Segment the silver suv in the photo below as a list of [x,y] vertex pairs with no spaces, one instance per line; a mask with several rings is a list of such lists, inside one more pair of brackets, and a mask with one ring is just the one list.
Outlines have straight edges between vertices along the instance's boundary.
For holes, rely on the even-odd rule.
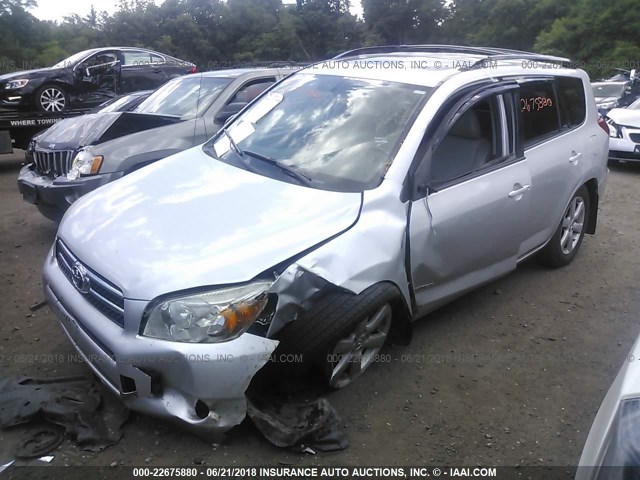
[[321,367],[330,386],[341,389],[371,366],[384,343],[408,341],[413,321],[475,287],[512,271],[524,259],[534,254],[553,268],[572,262],[586,234],[595,233],[598,205],[607,177],[608,127],[598,115],[587,73],[569,67],[567,59],[499,49],[441,46],[363,48],[302,69],[265,91],[207,142],[133,173],[82,198],[66,213],[44,267],[44,286],[49,305],[58,315],[65,331],[99,377],[133,409],[175,419],[202,432],[222,432],[243,420],[246,408],[245,391],[253,377],[268,362],[294,360]]

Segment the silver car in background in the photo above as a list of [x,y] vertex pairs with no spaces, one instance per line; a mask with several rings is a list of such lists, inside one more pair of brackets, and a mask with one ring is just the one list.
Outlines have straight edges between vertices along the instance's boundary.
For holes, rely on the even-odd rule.
[[[586,233],[595,233],[598,205],[607,177],[608,130],[596,109],[587,74],[568,67],[566,59],[498,49],[447,46],[361,48],[303,69],[277,83],[230,121],[209,141],[133,173],[80,199],[66,213],[44,267],[44,289],[50,306],[57,314],[66,333],[100,378],[134,410],[171,418],[198,431],[221,432],[241,422],[246,412],[245,389],[267,362],[290,354],[322,369],[331,388],[343,388],[371,366],[384,342],[408,342],[413,321],[467,291],[514,270],[519,262],[537,253],[548,266],[561,267],[573,260]],[[535,61],[539,68],[525,68],[526,61]]]

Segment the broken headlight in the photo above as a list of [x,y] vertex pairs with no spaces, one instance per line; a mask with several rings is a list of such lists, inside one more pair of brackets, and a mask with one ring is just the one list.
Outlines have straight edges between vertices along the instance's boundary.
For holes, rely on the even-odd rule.
[[263,311],[268,301],[267,291],[272,282],[258,282],[246,286],[227,288],[164,301],[158,304],[147,314],[142,335],[171,341],[195,343],[217,343],[232,340],[238,337],[248,329]]
[[89,148],[83,148],[78,152],[73,161],[72,166],[67,175],[67,179],[74,180],[83,175],[92,175],[98,173],[103,160],[103,156],[94,156]]

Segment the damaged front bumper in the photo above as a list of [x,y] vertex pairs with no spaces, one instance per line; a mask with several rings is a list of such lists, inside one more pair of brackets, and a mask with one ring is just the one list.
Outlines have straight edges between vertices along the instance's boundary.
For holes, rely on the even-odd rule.
[[131,409],[175,421],[200,435],[213,436],[223,433],[243,421],[247,408],[245,392],[252,378],[266,363],[279,342],[247,333],[232,341],[215,344],[200,344],[173,342],[139,336],[140,321],[148,301],[124,299],[124,326],[117,325],[89,302],[64,275],[59,267],[52,248],[44,267],[44,290],[49,305],[58,317],[64,330],[84,359],[105,385],[118,394],[124,403]]
[[33,163],[21,168],[18,179],[18,188],[24,200],[35,205],[44,216],[55,221],[59,221],[70,206],[80,197],[110,182],[122,177],[123,172],[106,173],[83,177],[73,180],[68,180],[64,175],[54,178],[42,175],[35,171]]

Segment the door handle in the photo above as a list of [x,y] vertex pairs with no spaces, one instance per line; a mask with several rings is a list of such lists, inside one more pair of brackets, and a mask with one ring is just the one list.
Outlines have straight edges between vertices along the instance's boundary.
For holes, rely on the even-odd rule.
[[576,153],[574,150],[572,153],[572,156],[569,157],[569,162],[574,164],[578,162],[578,160],[582,157],[582,153]]
[[521,187],[513,190],[507,195],[511,198],[513,198],[518,197],[525,193],[525,192],[530,190],[530,185],[525,185]]

